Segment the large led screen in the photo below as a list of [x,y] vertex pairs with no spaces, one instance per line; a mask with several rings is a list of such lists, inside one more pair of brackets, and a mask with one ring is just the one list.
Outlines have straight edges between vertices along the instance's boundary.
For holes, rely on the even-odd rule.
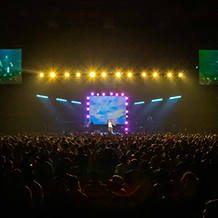
[[218,85],[218,50],[199,50],[199,83],[202,85]]
[[125,106],[126,101],[125,96],[90,96],[90,109],[89,113],[90,117],[89,121],[94,123],[95,124],[107,124],[107,121],[110,119],[113,123],[118,124],[125,124],[126,118],[126,104]]
[[22,83],[22,50],[20,49],[0,49],[0,84],[18,84]]

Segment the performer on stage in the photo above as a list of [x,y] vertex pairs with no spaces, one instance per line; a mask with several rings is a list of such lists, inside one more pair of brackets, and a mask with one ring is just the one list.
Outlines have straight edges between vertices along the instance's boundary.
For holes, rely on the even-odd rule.
[[115,126],[117,125],[111,122],[113,121],[109,120],[107,121],[108,127],[108,133],[112,133],[113,131],[113,126]]

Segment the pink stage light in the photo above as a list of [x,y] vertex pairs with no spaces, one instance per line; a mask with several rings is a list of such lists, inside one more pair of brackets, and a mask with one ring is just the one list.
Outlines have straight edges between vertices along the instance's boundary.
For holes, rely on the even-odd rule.
[[130,111],[126,110],[126,114]]
[[105,96],[105,93],[103,91],[102,96]]
[[110,92],[110,96],[113,96],[113,92]]
[[126,102],[125,105],[128,106],[128,102]]
[[88,107],[87,110],[88,111],[91,109]]
[[90,115],[85,116],[88,118],[90,118]]
[[128,130],[128,128],[125,128],[126,133]]
[[126,118],[128,118],[128,115],[126,115]]
[[93,92],[91,92],[91,96],[94,96],[95,93]]
[[128,97],[124,98],[127,100],[128,100]]
[[88,105],[90,105],[90,102],[85,103]]
[[118,96],[120,94],[116,93],[115,96]]
[[121,96],[124,96],[126,94],[122,93],[121,92]]
[[90,98],[91,97],[87,96],[87,100],[90,100]]
[[128,125],[128,121],[125,121],[125,124]]
[[99,96],[99,93],[97,93],[97,96]]

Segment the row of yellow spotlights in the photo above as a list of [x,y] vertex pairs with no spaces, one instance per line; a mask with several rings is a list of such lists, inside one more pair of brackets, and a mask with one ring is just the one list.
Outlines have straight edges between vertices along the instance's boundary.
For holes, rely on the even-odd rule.
[[[94,73],[96,72],[91,72],[90,75],[90,77],[94,78],[96,74]],[[50,77],[54,78],[56,75],[53,71],[51,74],[50,72]],[[116,75],[116,77],[119,77],[117,78],[121,77],[122,74],[119,72],[117,72]],[[142,77],[146,77],[148,75],[145,72],[141,74]],[[168,74],[167,72],[167,77],[172,77],[173,75],[173,74],[169,72]],[[69,77],[70,75],[67,71],[64,75],[65,77]],[[108,75],[104,72],[100,75],[102,75],[102,77],[106,77]],[[155,71],[153,74],[153,77],[157,77],[158,75],[157,71],[156,73]],[[132,73],[130,72],[128,73],[127,74],[128,77],[132,77]],[[76,76],[79,77],[82,75],[78,72],[77,74],[76,72]],[[178,75],[180,77],[184,76],[182,75],[184,74],[180,72]],[[40,73],[40,77],[44,77],[44,73]]]

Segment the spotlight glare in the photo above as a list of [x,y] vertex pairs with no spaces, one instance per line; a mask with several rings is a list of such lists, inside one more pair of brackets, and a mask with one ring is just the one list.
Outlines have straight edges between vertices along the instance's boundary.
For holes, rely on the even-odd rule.
[[85,116],[89,119],[90,117],[90,115]]
[[120,94],[116,93],[115,96],[118,96]]
[[183,73],[179,73],[179,77],[182,77],[183,75]]
[[113,96],[113,92],[110,92],[110,96]]
[[75,75],[78,77],[82,76],[81,75],[79,72]]
[[121,75],[120,71],[119,73],[118,71],[116,74],[116,77],[120,77]]
[[102,74],[102,77],[106,77],[106,73],[104,71]]
[[125,124],[128,125],[128,121],[125,121]]
[[94,96],[95,93],[93,92],[91,92],[91,96]]
[[173,74],[169,72],[167,75],[169,77],[173,76],[171,75]]
[[127,75],[129,76],[127,77],[131,77],[132,75],[132,73],[130,71]]
[[145,77],[146,75],[146,73],[142,73],[142,77]]
[[65,77],[69,77],[70,75],[67,71],[65,74]]
[[39,77],[40,75],[40,77],[44,77],[44,73],[40,73]]
[[121,92],[121,96],[124,96],[126,94],[122,93]]
[[91,78],[95,77],[95,72],[91,72],[90,75],[90,77],[93,77]]
[[125,105],[128,106],[128,102],[126,102]]
[[105,93],[103,91],[102,96],[105,96]]
[[156,72],[152,74],[154,75],[152,76],[157,77],[158,74]]
[[91,97],[87,96],[87,100],[91,99],[89,98]]
[[53,78],[55,77],[55,73],[53,72],[49,75]]

